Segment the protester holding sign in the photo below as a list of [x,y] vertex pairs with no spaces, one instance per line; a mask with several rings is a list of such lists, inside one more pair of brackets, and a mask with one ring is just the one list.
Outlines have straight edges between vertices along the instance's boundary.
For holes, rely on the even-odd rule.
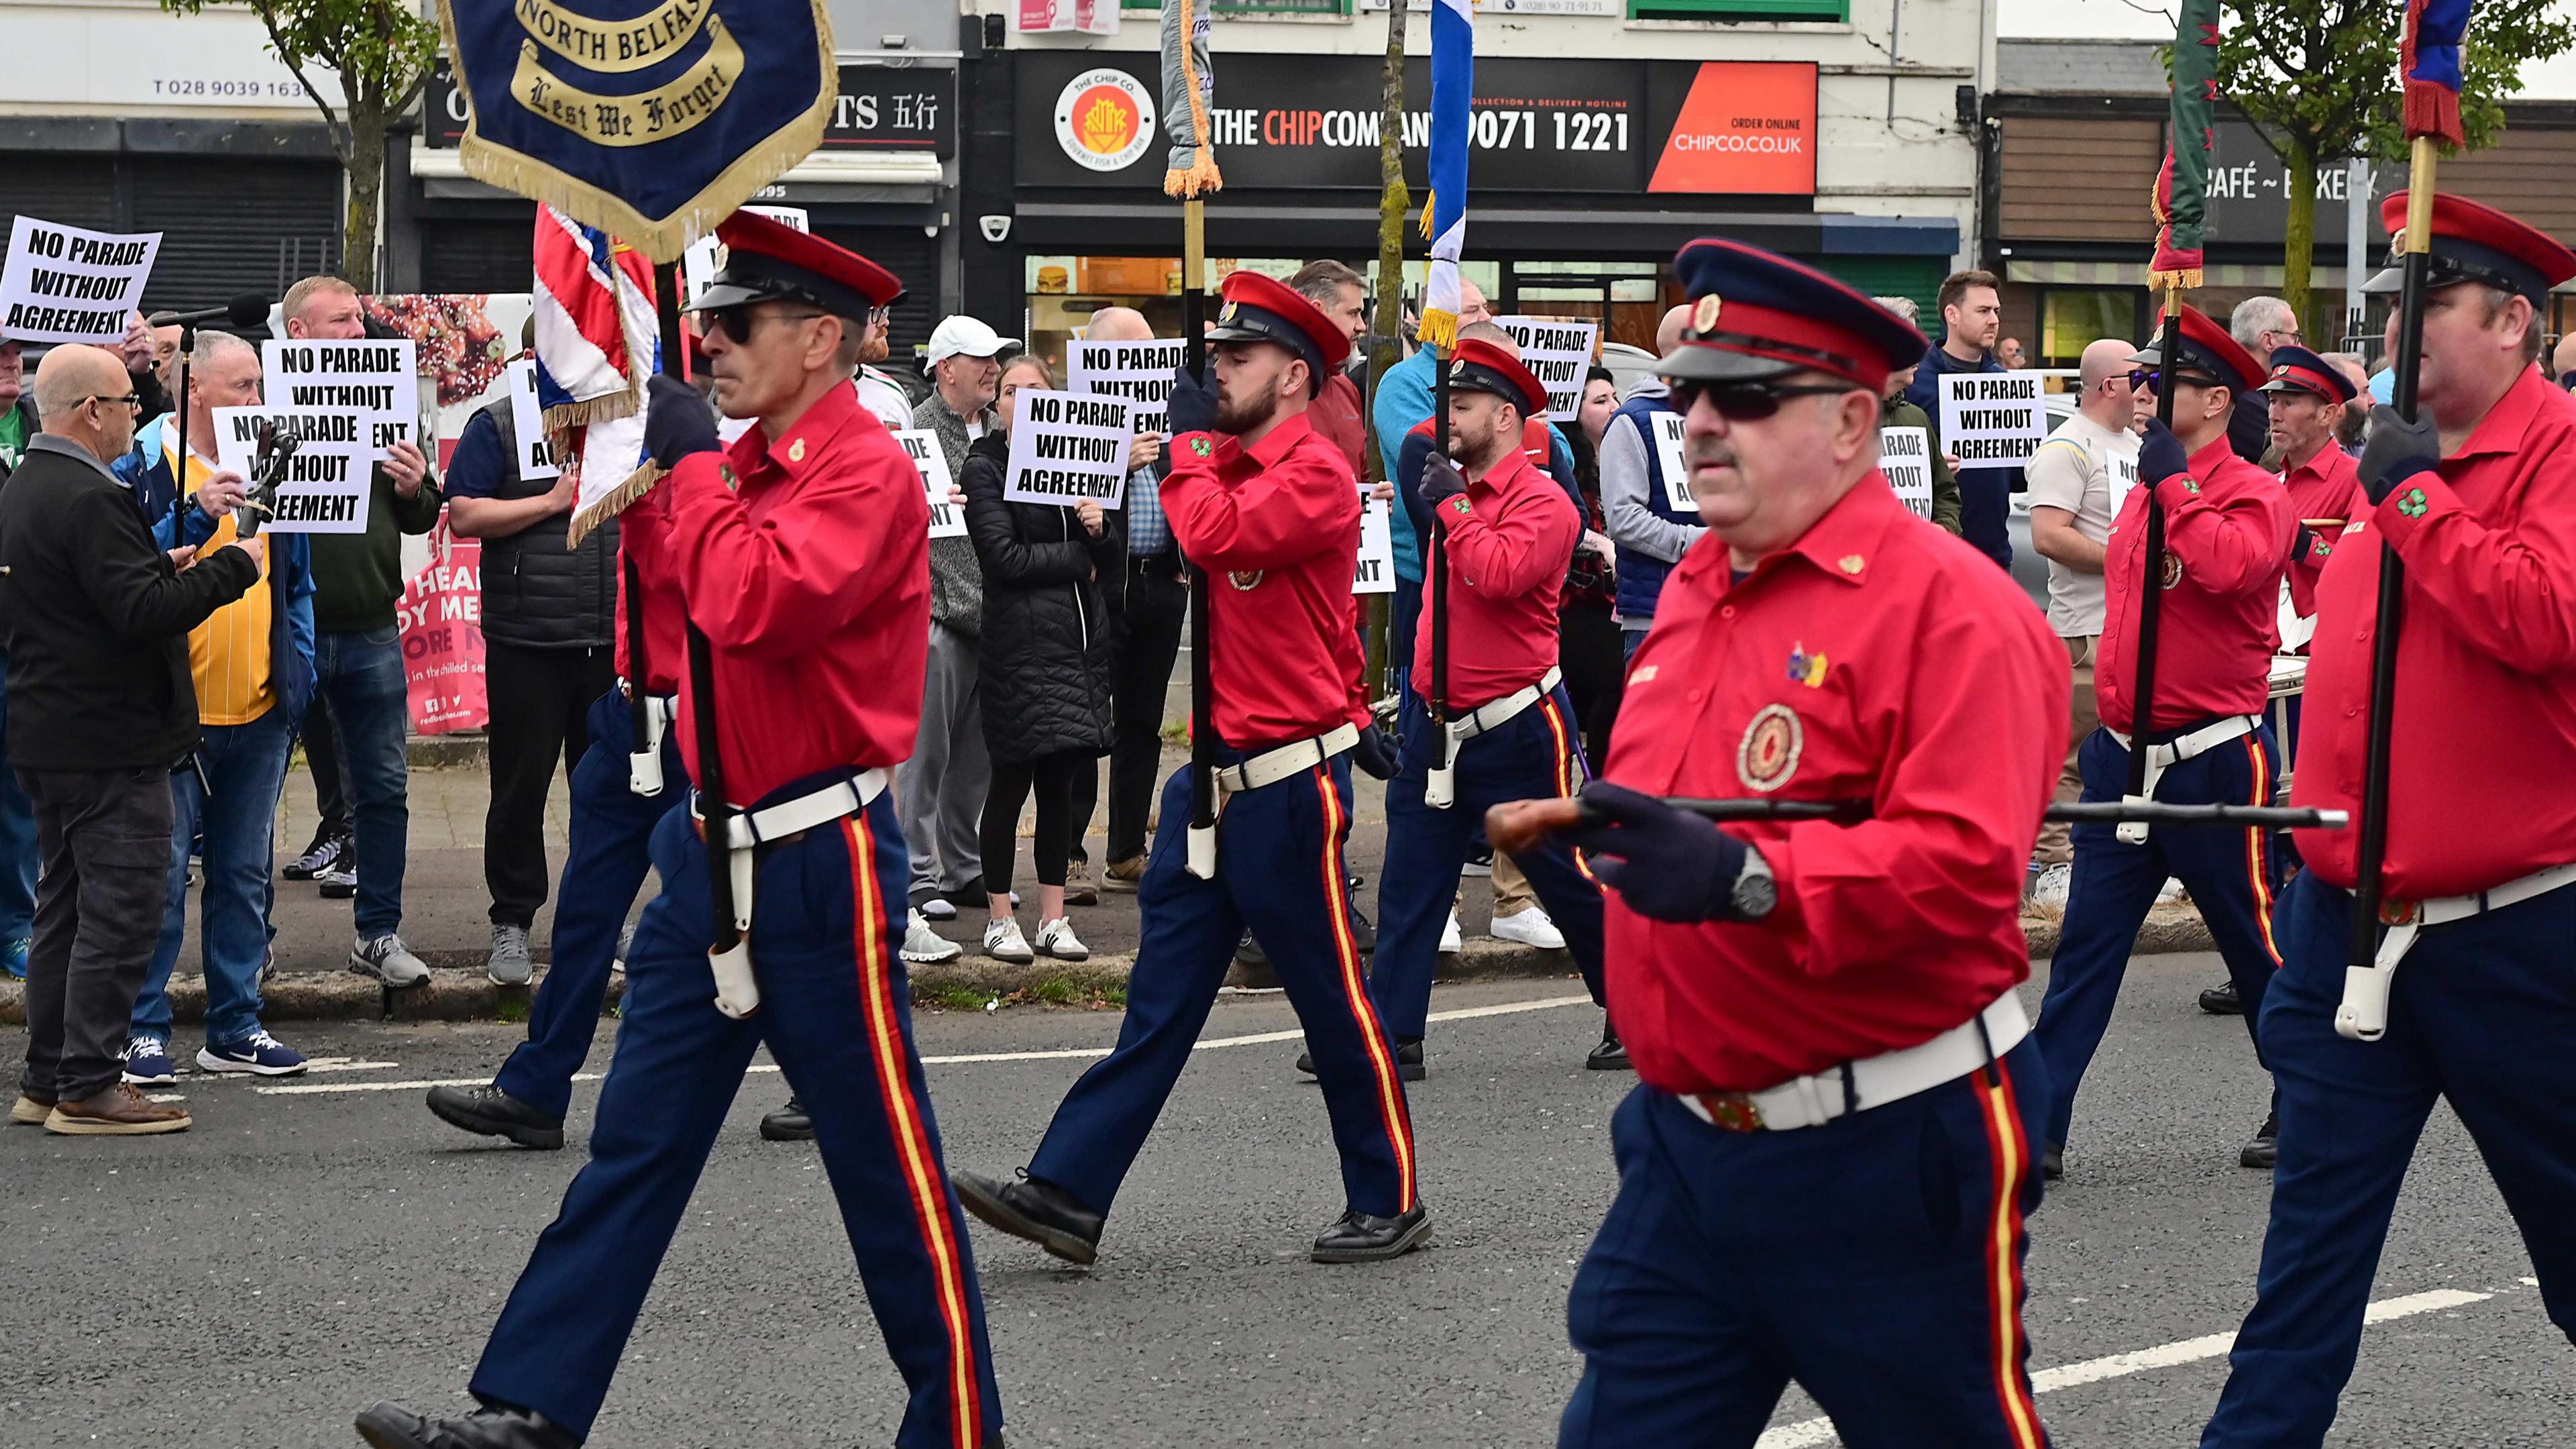
[[157,255],[162,233],[108,234],[44,221],[22,213],[14,218],[5,268],[0,268],[0,334],[28,341],[87,343],[113,348],[123,339]]
[[[1927,351],[1906,394],[1907,400],[1933,418],[1935,448],[1958,457],[1938,427],[1942,380],[1952,374],[2006,374],[2007,368],[1991,354],[2001,328],[2000,281],[1993,273],[1973,270],[1953,274],[1944,281],[1937,296],[1945,331],[1941,341]],[[2008,529],[2010,494],[2024,487],[2019,464],[1960,467],[1962,537],[2000,565],[2009,568],[2011,551]]]
[[[193,840],[203,839],[200,950],[207,993],[200,1070],[281,1077],[302,1074],[306,1060],[263,1030],[259,979],[270,950],[274,820],[298,720],[313,694],[315,635],[309,537],[261,528],[266,544],[258,582],[189,631],[189,655],[201,735],[193,766],[170,776],[174,828],[159,943],[131,1016],[123,1080],[139,1086],[167,1086],[177,1079],[169,1048],[174,1022],[167,986],[183,946]],[[137,490],[178,500],[154,530],[162,547],[218,548],[240,536],[238,470],[221,465],[222,414],[261,402],[260,358],[247,343],[224,332],[201,332],[192,358],[186,459],[179,458],[177,419],[165,416],[146,428],[117,470]]]
[[[971,446],[962,476],[967,524],[982,572],[982,727],[992,771],[982,815],[981,850],[989,919],[982,938],[985,953],[1003,961],[1088,958],[1065,915],[1067,863],[1088,818],[1073,818],[1077,782],[1113,744],[1113,638],[1100,580],[1118,577],[1122,541],[1114,516],[1089,496],[1070,506],[1007,500],[1004,469],[1025,418],[1026,393],[1051,395],[1052,377],[1042,360],[1023,356],[1003,369],[998,402],[1009,433],[990,433]],[[1011,885],[1018,823],[1033,792],[1037,805],[1032,864],[1038,881],[1038,928],[1033,948],[1013,919]]]
[[544,837],[546,803],[559,764],[567,780],[588,748],[590,708],[615,682],[613,652],[619,586],[617,520],[605,518],[568,549],[569,526],[583,469],[530,464],[531,447],[542,450],[545,440],[523,431],[538,411],[513,388],[472,415],[449,461],[445,489],[456,535],[483,540],[479,572],[491,783],[483,846],[491,941],[485,971],[496,985],[525,985],[532,975],[528,935],[550,885]]
[[[1895,487],[1900,479],[1889,455],[1886,436],[1894,429],[1916,430],[1923,441],[1923,471],[1928,477],[1928,519],[1956,536],[1963,535],[1961,495],[1957,477],[1940,448],[1931,442],[1938,436],[1924,411],[1905,396],[1919,371],[1919,364],[1892,373],[1882,395],[1881,416],[1882,442],[1882,469]],[[1908,297],[1881,296],[1871,299],[1912,324],[1917,321],[1918,306]]]
[[[444,499],[421,449],[407,434],[390,440],[372,472],[364,533],[317,535],[313,545],[319,698],[330,713],[353,818],[355,853],[355,937],[348,968],[396,988],[426,984],[428,969],[399,936],[408,845],[407,688],[394,606],[405,585],[400,559],[400,536],[427,534],[438,520]],[[288,291],[281,306],[288,338],[345,341],[367,337],[363,308],[353,287],[339,278],[319,276],[301,280]],[[285,403],[302,383],[276,377],[268,387],[273,402]],[[384,388],[381,382],[337,381],[313,385],[342,389]]]
[[[1686,493],[1686,479],[1658,442],[1666,419],[1678,416],[1659,377],[1642,380],[1605,429],[1600,454],[1601,494],[1608,533],[1616,545],[1617,601],[1625,655],[1632,660],[1652,622],[1665,576],[1705,531],[1695,507],[1677,506],[1672,500],[1677,485]],[[1693,316],[1692,307],[1678,306],[1668,310],[1657,329],[1657,354],[1668,357],[1680,346]]]

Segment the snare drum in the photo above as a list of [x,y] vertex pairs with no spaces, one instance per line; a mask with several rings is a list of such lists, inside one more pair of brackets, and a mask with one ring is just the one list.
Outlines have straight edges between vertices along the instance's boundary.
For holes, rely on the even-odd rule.
[[2275,655],[2269,673],[2266,715],[2273,728],[2277,744],[2276,799],[2286,799],[2291,785],[2301,705],[2309,659],[2302,655]]

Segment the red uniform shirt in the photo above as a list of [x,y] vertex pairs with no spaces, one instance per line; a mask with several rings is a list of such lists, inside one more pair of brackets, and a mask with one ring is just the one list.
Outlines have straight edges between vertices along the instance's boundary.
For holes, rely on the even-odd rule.
[[1357,560],[1360,498],[1353,473],[1337,448],[1318,436],[1302,413],[1285,419],[1248,449],[1232,437],[1198,432],[1173,440],[1172,467],[1158,494],[1175,539],[1189,560],[1210,573],[1210,627],[1215,726],[1222,740],[1246,752],[1314,736],[1367,717],[1358,682],[1362,665],[1351,588]]
[[[2280,480],[2235,455],[2224,435],[2189,458],[2189,473],[2158,484],[2166,513],[2167,580],[2160,608],[2152,730],[2170,730],[2221,716],[2257,714],[2266,706],[2270,666],[2278,647],[2278,603],[2296,520]],[[2115,731],[2134,730],[2139,582],[2143,576],[2148,489],[2132,487],[2110,533],[2105,569],[2107,606],[2096,673],[2100,719]]]
[[[725,792],[735,805],[749,805],[790,781],[829,770],[893,765],[911,753],[916,736],[929,625],[928,514],[919,473],[898,444],[845,386],[828,390],[773,446],[756,426],[724,453],[685,458],[670,480],[668,555],[679,576],[690,618],[712,641]],[[679,725],[683,755],[695,777],[698,702],[684,689]]]
[[1358,387],[1348,374],[1336,371],[1327,378],[1309,408],[1307,417],[1310,427],[1341,454],[1351,467],[1354,479],[1366,473],[1364,457],[1366,430]]
[[[1536,683],[1559,658],[1558,606],[1567,561],[1583,526],[1565,492],[1519,450],[1438,509],[1447,537],[1438,547],[1450,575],[1447,704],[1454,713],[1468,710]],[[1427,619],[1416,632],[1415,680],[1432,683],[1433,631]]]
[[[674,565],[668,558],[669,490],[656,487],[620,513],[621,562],[615,619],[614,659],[618,677],[631,681],[634,676],[629,654],[628,611],[636,605],[626,585],[631,576],[642,582],[646,660],[646,692],[657,695],[675,695],[686,669],[685,650],[684,602]],[[636,570],[630,577],[624,565],[631,560]]]
[[2399,641],[2385,879],[2388,896],[2401,900],[2468,894],[2576,859],[2576,402],[2533,370],[2526,371],[2435,476],[2420,475],[2354,524],[2334,550],[2319,584],[2319,618],[2307,677],[2294,804],[2352,811],[2355,829],[2298,832],[2298,846],[2311,868],[2336,886],[2354,886],[2382,536],[2394,543],[2406,570]]
[[[2283,479],[2295,520],[2353,520],[2363,517],[2370,506],[2358,479],[2357,460],[2330,439],[2314,458],[2286,470]],[[2301,616],[2313,616],[2316,608],[2315,586],[2328,558],[2335,550],[2341,523],[2315,528],[2316,542],[2308,557],[2290,563],[2288,577],[2294,607]]]
[[1747,1091],[1927,1040],[1964,1022],[2029,975],[2018,911],[2027,861],[2065,754],[2071,686],[2064,647],[2013,582],[1964,542],[1921,523],[1873,473],[1788,549],[1733,584],[1724,543],[1711,536],[1690,549],[1666,581],[1653,627],[1632,663],[1605,778],[1638,790],[1691,797],[1870,800],[1876,816],[1862,825],[1749,823],[1725,827],[1756,845],[1777,875],[1779,906],[1761,923],[1660,924],[1607,897],[1607,995],[1641,1079],[1668,1092]]

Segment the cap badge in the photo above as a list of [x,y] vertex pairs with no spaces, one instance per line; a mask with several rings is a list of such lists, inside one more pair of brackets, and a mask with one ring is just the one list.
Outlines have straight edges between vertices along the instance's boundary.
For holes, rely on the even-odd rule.
[[1692,327],[1695,332],[1707,333],[1715,327],[1720,317],[1722,306],[1721,298],[1713,293],[1700,297],[1694,305],[1692,316]]
[[1862,572],[1865,566],[1865,559],[1860,554],[1843,555],[1838,561],[1838,566],[1845,574],[1856,576]]
[[1218,319],[1220,323],[1231,323],[1236,316],[1240,306],[1239,302],[1228,300],[1222,307]]
[[805,438],[799,437],[791,445],[787,451],[787,456],[790,461],[800,463],[805,459],[807,447]]
[[1788,679],[1812,689],[1820,687],[1826,675],[1829,665],[1828,657],[1821,652],[1808,654],[1801,641],[1794,645],[1787,666]]
[[1803,749],[1803,726],[1797,714],[1785,704],[1773,703],[1759,711],[1747,727],[1740,743],[1737,761],[1739,779],[1747,788],[1764,793],[1773,792],[1792,777]]

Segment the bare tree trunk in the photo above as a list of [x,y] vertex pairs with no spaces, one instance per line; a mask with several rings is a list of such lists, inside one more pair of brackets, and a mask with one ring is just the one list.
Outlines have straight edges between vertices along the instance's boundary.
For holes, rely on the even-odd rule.
[[[2308,317],[2316,217],[2316,158],[2307,140],[2294,134],[2287,138],[2289,153],[2287,185],[2283,299],[2304,329]],[[2356,199],[2347,204],[2363,204]]]
[[362,295],[376,291],[377,234],[382,204],[387,119],[380,96],[361,86],[351,91],[346,105],[350,144],[345,163],[348,191],[343,227],[342,273]]
[[1404,81],[1406,10],[1403,0],[1390,0],[1386,57],[1382,75],[1381,178],[1377,304],[1377,334],[1382,338],[1370,361],[1372,386],[1399,360],[1403,289],[1402,263],[1405,219],[1409,210],[1409,194],[1403,171]]

